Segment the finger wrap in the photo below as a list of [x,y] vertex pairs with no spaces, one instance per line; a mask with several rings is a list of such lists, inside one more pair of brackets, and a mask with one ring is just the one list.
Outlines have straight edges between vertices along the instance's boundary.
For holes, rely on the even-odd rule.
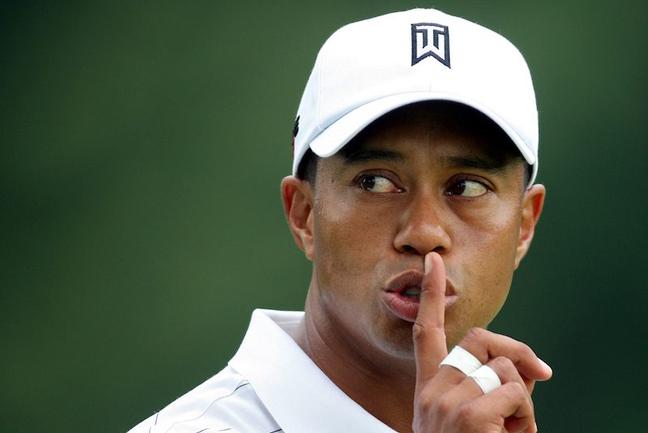
[[470,377],[474,380],[484,393],[485,394],[501,386],[501,380],[492,368],[486,365],[483,365],[476,370],[468,375]]
[[444,365],[448,365],[453,367],[464,373],[465,375],[469,375],[482,366],[482,363],[472,354],[460,346],[455,346],[447,356],[443,360],[440,364],[440,366]]

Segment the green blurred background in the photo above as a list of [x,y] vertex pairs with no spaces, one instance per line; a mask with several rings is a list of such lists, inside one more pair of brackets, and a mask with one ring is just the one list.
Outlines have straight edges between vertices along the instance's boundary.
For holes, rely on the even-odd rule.
[[254,308],[301,309],[309,275],[309,264],[293,245],[283,219],[278,192],[279,180],[289,172],[292,121],[307,77],[321,42],[338,27],[353,20],[419,5],[434,6],[484,24],[512,39],[526,56],[534,76],[541,119],[541,180],[550,191],[533,250],[517,274],[510,300],[492,328],[528,342],[554,367],[555,379],[538,387],[535,398],[541,432],[635,432],[643,430],[647,406],[647,289],[644,276],[646,241],[646,132],[648,3],[593,1],[534,2],[528,1],[289,1],[258,2],[2,2],[0,13],[0,397],[0,429],[4,432],[122,432],[218,371],[235,351]]

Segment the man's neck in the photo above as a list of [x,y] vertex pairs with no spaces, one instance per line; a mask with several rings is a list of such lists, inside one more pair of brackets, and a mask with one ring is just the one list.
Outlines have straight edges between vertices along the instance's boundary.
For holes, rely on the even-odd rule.
[[296,342],[324,373],[347,395],[372,415],[396,431],[403,433],[411,432],[415,376],[415,371],[411,361],[401,360],[385,360],[381,363],[372,362],[372,358],[342,336],[331,335],[320,331],[317,314],[310,310],[307,298],[304,319],[293,336]]

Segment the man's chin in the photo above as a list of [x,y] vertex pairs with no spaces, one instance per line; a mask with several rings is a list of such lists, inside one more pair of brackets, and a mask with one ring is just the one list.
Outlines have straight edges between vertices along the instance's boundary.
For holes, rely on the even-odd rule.
[[409,360],[413,362],[414,360],[414,347],[412,335],[412,323],[404,321],[400,321],[399,326],[390,330],[389,334],[384,336],[379,344],[380,344],[382,351],[391,357],[401,359],[404,361]]
[[[405,321],[401,321],[390,333],[390,335],[385,337],[382,343],[384,351],[393,357],[414,361],[414,346],[412,334],[413,323]],[[449,350],[460,342],[466,334],[469,329],[454,327],[450,327],[446,326],[446,343]]]

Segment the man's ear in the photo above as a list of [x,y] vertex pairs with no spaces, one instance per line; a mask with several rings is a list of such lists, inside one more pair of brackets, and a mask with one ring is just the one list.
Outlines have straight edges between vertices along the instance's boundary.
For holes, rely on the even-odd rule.
[[313,210],[313,191],[310,183],[292,176],[286,176],[281,183],[281,190],[284,212],[290,229],[297,245],[304,253],[309,260],[313,260],[313,222],[312,218]]
[[541,214],[543,207],[546,193],[544,185],[536,184],[526,190],[522,201],[520,230],[515,260],[515,268],[517,269],[521,261],[526,254],[531,244],[534,235],[534,231]]

